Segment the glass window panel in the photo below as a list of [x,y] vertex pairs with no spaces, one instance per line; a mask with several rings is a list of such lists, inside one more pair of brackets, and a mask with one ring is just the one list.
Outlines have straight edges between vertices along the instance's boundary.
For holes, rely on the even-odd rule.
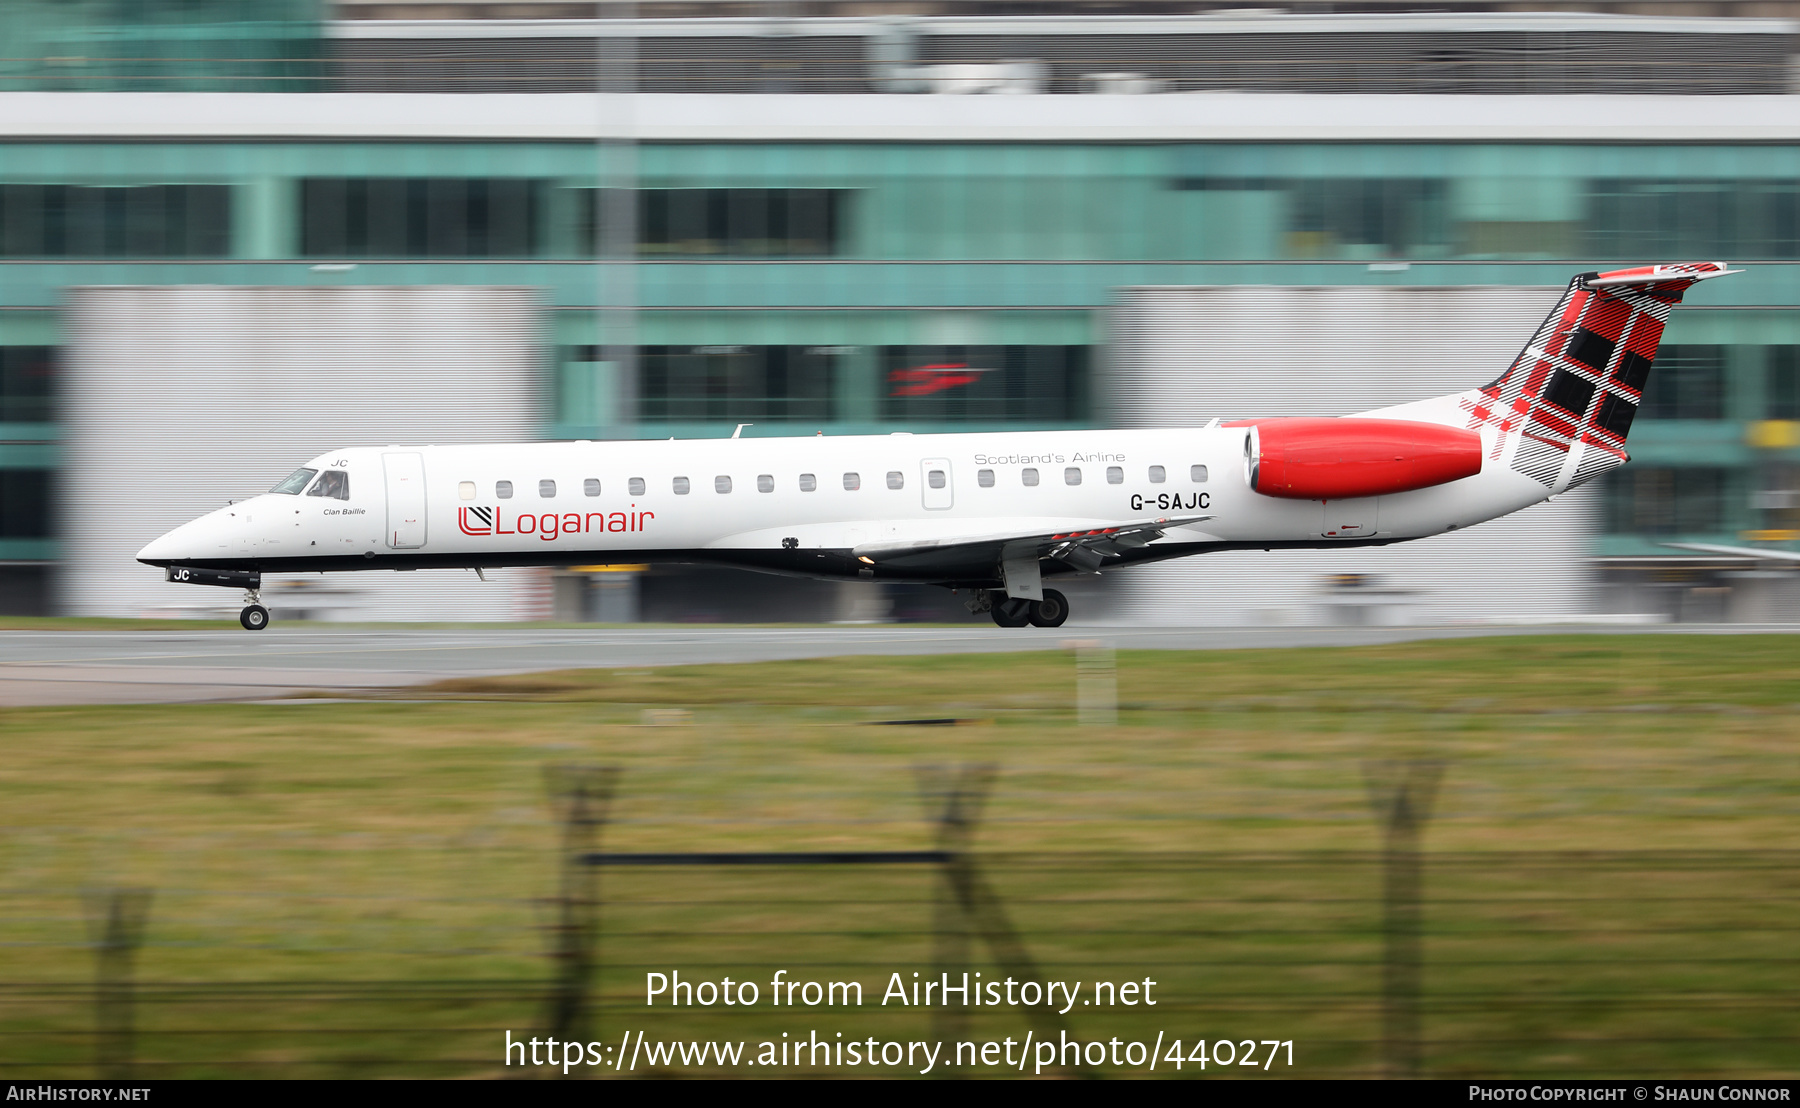
[[815,475],[810,473],[803,473],[799,475],[798,484],[801,491],[806,492],[815,491],[817,484]]
[[673,478],[672,484],[673,492],[677,495],[687,495],[690,490],[690,483],[688,478],[684,476],[678,476]]
[[[653,188],[636,192],[639,252],[646,255],[713,255],[766,256],[770,255],[825,256],[842,253],[841,230],[849,189]],[[563,252],[580,256],[594,253],[596,205],[606,203],[597,189],[577,189],[576,242]]]
[[1152,483],[1164,483],[1166,479],[1166,472],[1164,467],[1159,465],[1154,465],[1149,467],[1148,474],[1148,480]]
[[646,483],[644,478],[638,477],[633,477],[628,479],[628,486],[629,494],[633,496],[641,496],[645,494],[646,490]]
[[891,346],[878,349],[883,378],[882,417],[891,421],[993,421],[1055,423],[1084,421],[1088,411],[1088,351],[1086,346]]
[[1787,420],[1800,419],[1800,346],[1784,345],[1769,347],[1766,390],[1767,418]]
[[349,500],[349,477],[345,471],[338,469],[326,469],[306,495],[317,497],[327,497],[343,500]]
[[556,481],[549,479],[544,479],[539,481],[538,488],[538,493],[541,498],[555,498],[557,491]]
[[1122,467],[1116,466],[1109,466],[1106,470],[1106,479],[1109,484],[1122,484],[1124,479],[1123,471]]
[[993,469],[979,469],[977,475],[979,487],[988,488],[993,487],[995,483],[995,475]]
[[15,347],[0,347],[0,422],[49,422],[55,420],[56,348],[40,346],[19,346]]
[[37,539],[53,537],[52,520],[52,472],[47,470],[25,469],[0,469],[0,539]]
[[891,490],[899,490],[904,488],[904,477],[902,471],[888,471],[886,475],[886,481],[887,487]]
[[715,477],[715,492],[721,494],[729,494],[732,490],[732,480],[730,476],[726,475],[720,475]]
[[769,493],[774,491],[774,479],[772,475],[768,474],[762,474],[757,476],[757,488],[760,493]]
[[425,256],[453,258],[469,254],[468,193],[471,182],[453,178],[430,178],[425,181]]
[[1036,468],[1028,467],[1021,471],[1022,485],[1029,487],[1036,487],[1039,483],[1039,472]]
[[711,421],[736,423],[831,422],[836,412],[835,382],[844,348],[784,346],[720,346],[682,347],[646,346],[638,351],[640,414],[645,421]]
[[408,206],[410,201],[410,189],[408,180],[395,178],[381,178],[367,180],[363,193],[365,209],[362,236],[364,246],[361,253],[375,257],[405,257],[410,255]]
[[496,489],[495,494],[497,499],[508,499],[512,497],[513,493],[513,486],[511,481],[502,480],[496,482]]
[[601,495],[602,487],[599,478],[586,478],[583,483],[583,491],[585,496],[590,497],[597,497]]
[[1064,471],[1065,484],[1071,486],[1076,486],[1082,484],[1083,476],[1082,470],[1078,467],[1066,467]]
[[1726,357],[1724,345],[1662,344],[1653,362],[1640,411],[1642,418],[1665,420],[1720,420],[1724,414]]
[[459,499],[466,501],[470,501],[475,499],[477,494],[477,487],[475,482],[471,481],[461,481],[458,486],[458,491]]
[[845,491],[856,491],[860,489],[860,475],[856,472],[844,472],[842,480]]
[[1611,533],[1653,535],[1709,535],[1728,530],[1725,515],[1729,471],[1718,467],[1644,467],[1634,465],[1617,470],[1607,478],[1605,503],[1608,529]]

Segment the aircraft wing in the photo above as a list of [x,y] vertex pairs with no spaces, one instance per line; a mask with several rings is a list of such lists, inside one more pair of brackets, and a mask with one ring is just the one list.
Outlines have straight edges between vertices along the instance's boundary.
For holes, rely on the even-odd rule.
[[1800,552],[1793,551],[1699,543],[1661,543],[1662,546],[1707,553],[1732,555],[1782,561],[1800,561]]
[[1050,557],[1064,562],[1082,572],[1096,572],[1109,557],[1117,557],[1123,550],[1140,547],[1163,537],[1167,530],[1210,520],[1211,515],[1150,518],[1094,528],[1080,528],[1058,532],[1013,532],[970,537],[862,544],[852,549],[852,555],[870,564],[912,568],[980,562],[992,565],[1005,560],[1029,556]]

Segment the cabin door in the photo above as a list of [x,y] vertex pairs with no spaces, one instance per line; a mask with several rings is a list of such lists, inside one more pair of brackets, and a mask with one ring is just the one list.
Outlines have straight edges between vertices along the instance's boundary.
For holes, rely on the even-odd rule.
[[387,495],[387,545],[394,549],[410,549],[422,547],[426,540],[426,500],[422,455],[418,453],[390,453],[382,455]]

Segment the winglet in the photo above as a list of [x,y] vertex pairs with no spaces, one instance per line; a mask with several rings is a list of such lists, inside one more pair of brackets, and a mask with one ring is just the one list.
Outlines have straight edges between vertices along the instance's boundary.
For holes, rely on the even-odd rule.
[[1717,544],[1695,543],[1660,543],[1665,547],[1707,553],[1749,557],[1768,560],[1800,562],[1800,552],[1762,548],[1741,547]]

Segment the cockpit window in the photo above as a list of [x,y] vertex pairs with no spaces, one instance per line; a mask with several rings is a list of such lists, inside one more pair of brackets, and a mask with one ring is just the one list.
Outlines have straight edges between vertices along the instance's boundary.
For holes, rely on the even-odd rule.
[[322,474],[316,484],[307,492],[308,496],[332,497],[341,500],[349,500],[349,485],[347,472],[330,468]]
[[297,495],[301,492],[318,471],[311,468],[300,468],[270,490],[271,493]]

